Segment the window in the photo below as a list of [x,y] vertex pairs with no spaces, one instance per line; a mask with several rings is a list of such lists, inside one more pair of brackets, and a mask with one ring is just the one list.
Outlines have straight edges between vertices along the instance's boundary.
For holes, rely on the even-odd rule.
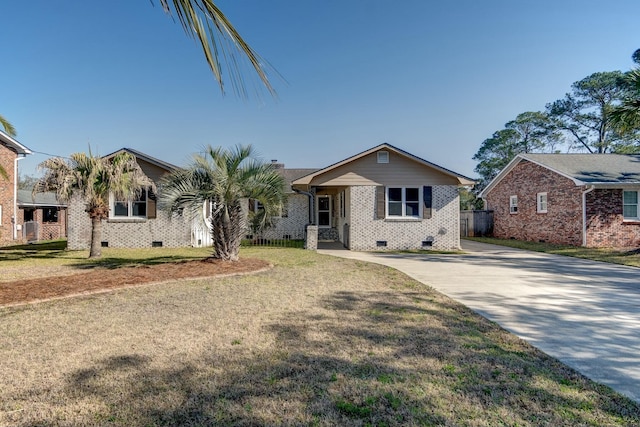
[[57,223],[58,221],[58,209],[56,208],[43,208],[43,222],[48,223]]
[[623,215],[624,219],[636,220],[640,219],[638,213],[639,215],[638,202],[639,198],[638,195],[638,191],[623,191]]
[[518,209],[518,199],[516,195],[512,195],[509,200],[510,212],[512,214],[513,214],[517,213]]
[[319,227],[331,227],[331,201],[329,196],[318,196],[317,200],[318,204],[317,212],[318,218],[317,217]]
[[24,222],[27,222],[34,221],[35,213],[35,209],[29,209],[25,208],[24,211],[23,216],[24,214]]
[[421,195],[419,187],[389,187],[387,190],[387,217],[409,217],[420,218]]
[[147,191],[143,190],[141,194],[136,199],[128,201],[124,200],[114,200],[112,207],[111,214],[112,218],[129,218],[133,217],[142,218],[147,218]]
[[537,212],[540,213],[546,213],[547,211],[547,193],[545,192],[543,193],[537,193]]
[[257,212],[265,210],[264,209],[264,205],[259,201],[254,199],[253,202],[253,211]]
[[384,164],[389,163],[389,152],[387,151],[381,151],[377,152],[377,163],[379,163]]

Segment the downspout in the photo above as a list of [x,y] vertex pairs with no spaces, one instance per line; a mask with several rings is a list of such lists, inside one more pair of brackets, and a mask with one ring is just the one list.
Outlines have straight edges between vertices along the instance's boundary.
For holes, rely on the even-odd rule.
[[300,190],[292,187],[292,189],[295,193],[302,194],[308,196],[309,200],[309,224],[314,224],[315,220],[314,209],[314,196],[312,193]]
[[583,241],[582,246],[586,248],[587,242],[587,223],[586,200],[586,195],[595,189],[595,186],[592,185],[582,192],[582,204],[583,224],[582,235]]
[[24,155],[18,155],[14,160],[14,190],[13,201],[14,199],[13,208],[12,224],[13,226],[13,240],[17,240],[17,231],[18,221],[17,216],[18,212],[17,201],[18,177],[18,161],[25,158],[27,156],[23,154]]

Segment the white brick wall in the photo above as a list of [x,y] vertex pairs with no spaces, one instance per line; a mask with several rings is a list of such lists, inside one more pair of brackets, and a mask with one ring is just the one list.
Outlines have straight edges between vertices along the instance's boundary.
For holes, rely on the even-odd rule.
[[[459,203],[457,187],[449,185],[433,186],[433,213],[431,219],[407,220],[397,220],[375,219],[375,186],[355,186],[350,188],[349,206],[350,210],[350,250],[397,250],[422,249],[422,241],[433,240],[433,249],[448,250],[460,249],[459,226]],[[387,247],[378,247],[376,241],[387,241]]]
[[308,196],[301,194],[292,194],[288,196],[287,217],[277,218],[275,226],[265,231],[262,235],[268,239],[278,239],[282,238],[284,234],[290,235],[294,238],[303,238],[305,227],[309,222],[308,201]]
[[[138,220],[134,222],[124,222],[120,220],[102,220],[102,241],[108,242],[108,247],[125,248],[135,248],[152,247],[152,242],[156,241],[161,242],[163,247],[182,247],[191,245],[191,231],[189,221],[185,218],[179,217],[169,218],[165,212],[158,210],[156,219]],[[85,210],[85,203],[78,198],[74,198],[69,205],[68,232],[68,248],[72,250],[82,250],[89,249],[91,233],[91,221]]]

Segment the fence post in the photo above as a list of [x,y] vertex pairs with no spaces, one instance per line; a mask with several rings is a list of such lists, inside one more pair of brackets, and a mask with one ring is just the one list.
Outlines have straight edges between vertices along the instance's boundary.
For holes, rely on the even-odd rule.
[[318,225],[307,225],[306,229],[305,244],[305,249],[310,250],[317,250],[318,236]]

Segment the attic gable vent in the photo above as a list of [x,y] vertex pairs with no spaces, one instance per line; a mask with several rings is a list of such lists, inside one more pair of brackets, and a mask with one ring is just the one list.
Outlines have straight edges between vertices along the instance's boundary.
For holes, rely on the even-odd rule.
[[387,151],[378,151],[377,154],[377,163],[385,163],[383,164],[389,163],[389,152]]

